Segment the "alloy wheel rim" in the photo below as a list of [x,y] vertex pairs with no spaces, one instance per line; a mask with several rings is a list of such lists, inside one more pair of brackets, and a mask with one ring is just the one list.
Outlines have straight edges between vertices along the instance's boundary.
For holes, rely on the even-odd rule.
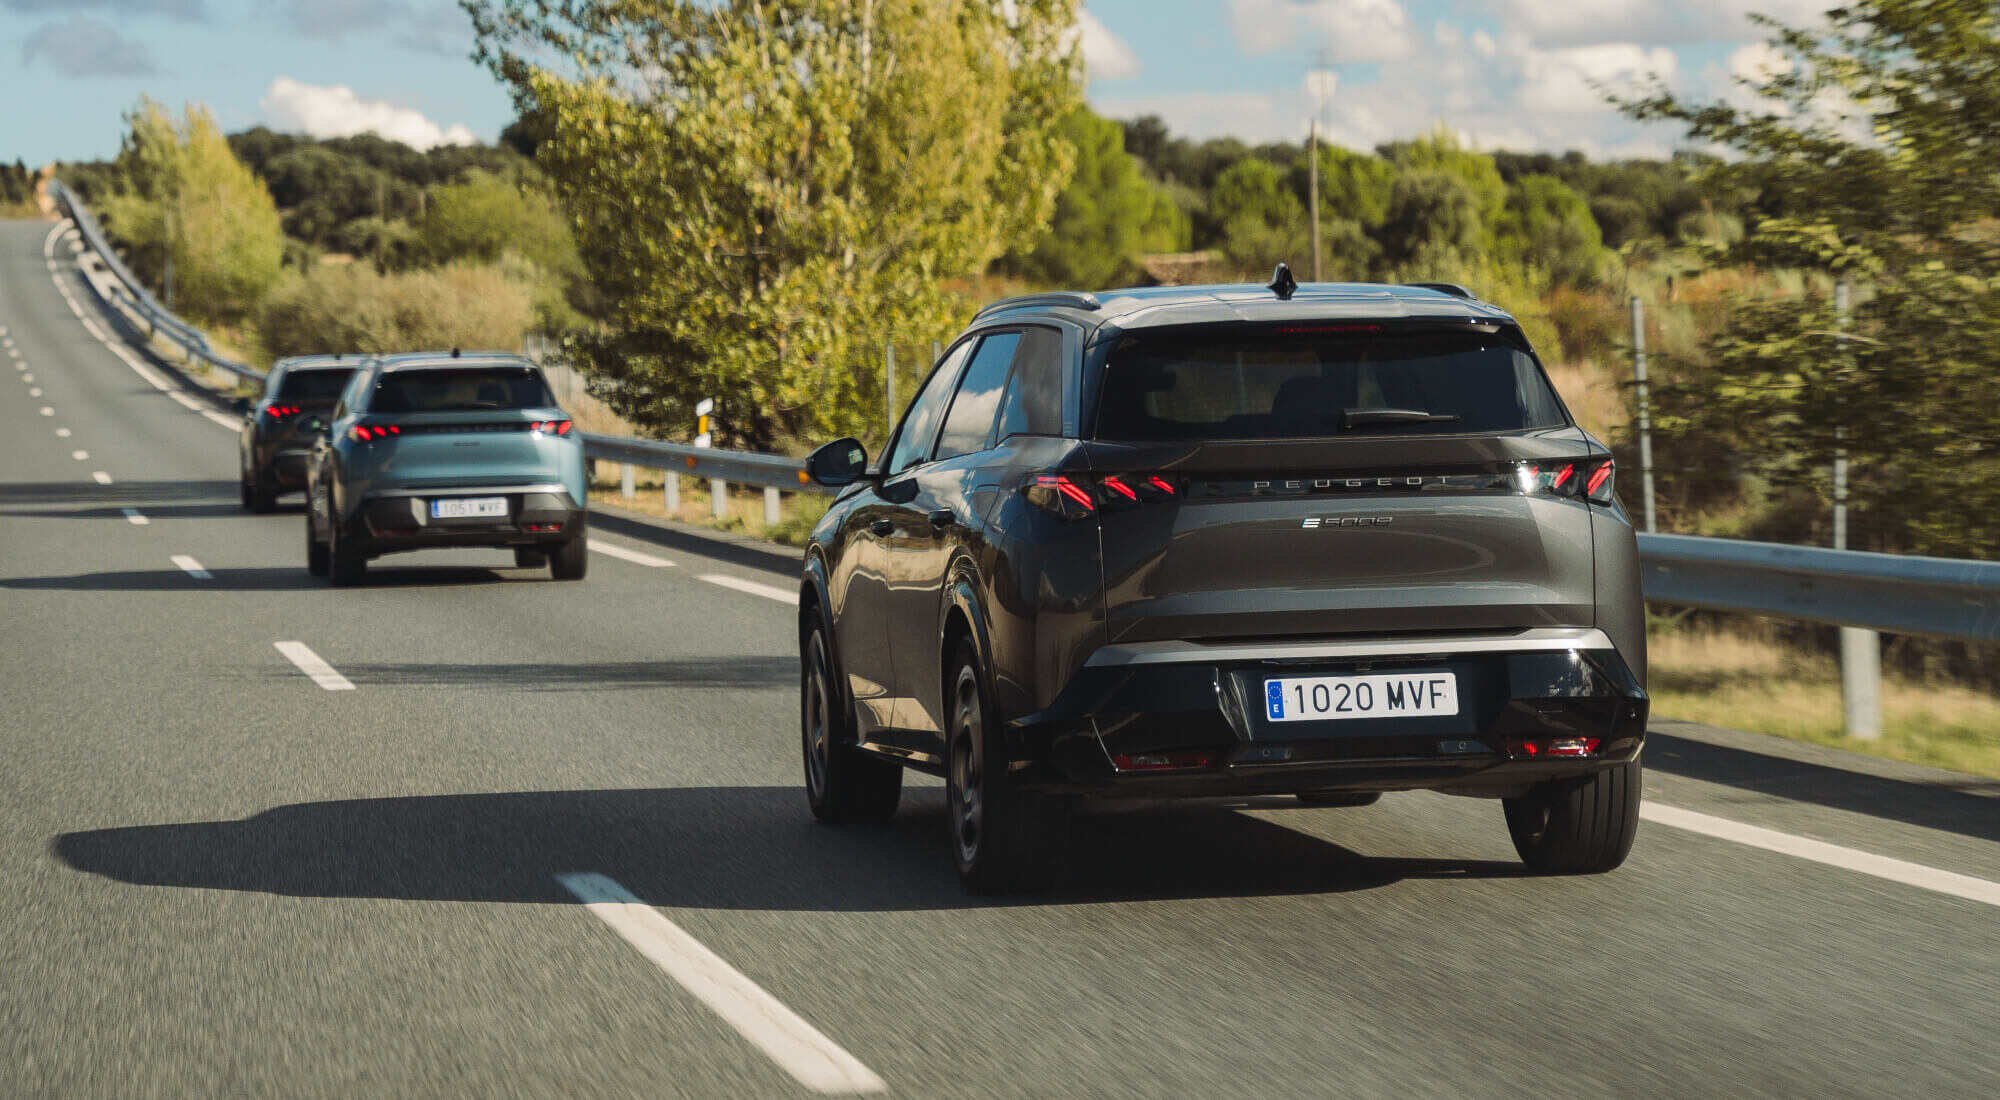
[[805,710],[803,722],[807,779],[810,794],[816,799],[823,796],[827,766],[830,704],[827,695],[827,679],[825,674],[823,645],[816,633],[811,643],[804,703]]
[[969,864],[977,858],[983,822],[983,778],[975,742],[982,732],[977,689],[968,671],[959,681],[954,715],[955,735],[952,742],[951,781],[953,835],[961,862]]

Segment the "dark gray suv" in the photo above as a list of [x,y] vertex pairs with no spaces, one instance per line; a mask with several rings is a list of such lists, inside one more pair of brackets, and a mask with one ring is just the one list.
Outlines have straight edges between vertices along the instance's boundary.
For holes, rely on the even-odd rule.
[[1600,873],[1623,862],[1636,830],[1646,716],[1644,625],[1634,529],[1615,495],[1611,453],[1572,421],[1512,317],[1456,286],[1295,285],[1283,269],[1272,284],[1034,295],[989,306],[938,362],[876,465],[853,439],[824,446],[808,463],[814,478],[841,491],[809,542],[800,605],[803,753],[810,808],[825,822],[881,820],[895,811],[905,766],[945,777],[952,845],[966,885],[981,892],[1041,885],[1060,861],[1072,802],[1088,796],[1187,797],[1287,793],[1318,805],[1366,805],[1385,791],[1425,789],[1501,800],[1517,851],[1535,870]]

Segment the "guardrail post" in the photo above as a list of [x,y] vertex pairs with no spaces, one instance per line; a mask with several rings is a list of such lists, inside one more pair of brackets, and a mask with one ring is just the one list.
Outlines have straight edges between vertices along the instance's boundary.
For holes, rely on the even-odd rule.
[[677,471],[668,470],[664,476],[665,486],[664,490],[665,508],[669,518],[674,518],[678,516],[680,505],[679,495],[680,485],[680,476]]
[[1841,627],[1839,631],[1844,729],[1847,736],[1859,740],[1875,740],[1881,737],[1881,691],[1879,634],[1866,628]]
[[729,506],[727,485],[725,481],[719,478],[710,478],[710,484],[712,513],[715,519],[726,518]]
[[764,522],[767,527],[773,527],[779,523],[781,516],[780,493],[775,487],[765,487],[764,492]]
[[623,498],[628,504],[633,501],[635,494],[635,476],[634,465],[625,462],[622,467],[621,489]]

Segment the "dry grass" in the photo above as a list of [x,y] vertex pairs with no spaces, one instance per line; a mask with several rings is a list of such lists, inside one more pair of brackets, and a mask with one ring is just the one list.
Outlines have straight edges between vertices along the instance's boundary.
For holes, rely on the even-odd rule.
[[1571,413],[1584,428],[1599,439],[1609,442],[1626,424],[1628,416],[1617,378],[1592,360],[1546,364],[1549,378]]
[[1877,741],[1858,741],[1842,735],[1842,706],[1837,662],[1831,656],[1804,652],[1741,634],[1706,631],[1657,632],[1649,641],[1650,685],[1654,715],[1783,736],[1893,759],[2000,778],[2000,699],[1956,684],[1907,680],[1886,673],[1883,685],[1883,736]]
[[662,475],[657,471],[635,470],[635,495],[629,500],[624,497],[616,463],[602,463],[599,475],[612,474],[611,480],[594,480],[590,488],[592,502],[705,528],[738,533],[796,547],[804,547],[813,526],[825,512],[830,498],[812,494],[781,494],[780,521],[775,525],[764,524],[763,490],[737,487],[731,489],[725,517],[718,519],[713,515],[708,479],[684,476],[680,479],[679,510],[669,516],[665,507]]

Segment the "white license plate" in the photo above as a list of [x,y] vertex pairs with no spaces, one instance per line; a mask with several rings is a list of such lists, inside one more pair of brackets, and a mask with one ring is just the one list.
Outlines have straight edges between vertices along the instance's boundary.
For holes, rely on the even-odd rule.
[[1459,711],[1455,675],[1449,672],[1413,672],[1405,673],[1272,679],[1265,681],[1266,718],[1278,722],[1381,718],[1455,716]]
[[506,497],[486,497],[482,498],[462,498],[436,499],[431,502],[431,517],[440,518],[505,517],[508,513]]

